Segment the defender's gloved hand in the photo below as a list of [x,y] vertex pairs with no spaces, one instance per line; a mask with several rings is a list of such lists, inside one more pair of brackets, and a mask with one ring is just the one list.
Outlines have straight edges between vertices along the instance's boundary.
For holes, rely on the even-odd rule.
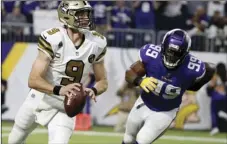
[[152,77],[147,77],[145,78],[141,81],[140,86],[142,89],[148,93],[152,91],[154,91],[157,86],[158,82],[158,80]]

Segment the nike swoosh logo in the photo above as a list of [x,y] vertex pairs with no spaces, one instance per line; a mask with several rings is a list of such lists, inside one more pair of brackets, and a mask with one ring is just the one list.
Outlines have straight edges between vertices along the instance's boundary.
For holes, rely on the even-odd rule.
[[45,40],[47,38],[44,34],[43,36]]

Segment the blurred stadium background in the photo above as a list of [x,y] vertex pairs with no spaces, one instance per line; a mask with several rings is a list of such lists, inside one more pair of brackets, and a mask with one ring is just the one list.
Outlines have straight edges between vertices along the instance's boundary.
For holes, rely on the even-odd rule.
[[[88,100],[83,112],[77,118],[76,130],[70,142],[71,144],[120,144],[122,139],[123,133],[114,127],[123,116],[119,114],[125,101],[119,96],[119,92],[124,82],[124,72],[127,67],[137,59],[137,52],[140,47],[147,43],[152,43],[156,44],[160,43],[162,38],[166,31],[175,28],[181,28],[189,32],[192,39],[192,53],[203,60],[217,64],[221,62],[227,66],[227,1],[177,1],[173,2],[167,1],[99,1],[89,1],[94,9],[94,15],[96,22],[96,30],[107,37],[108,43],[108,51],[105,60],[108,74],[109,86],[108,91],[97,98],[98,103],[94,103]],[[3,1],[1,4],[1,49],[2,74],[2,143],[6,144],[8,135],[11,129],[13,120],[16,113],[28,93],[27,80],[31,65],[37,54],[37,38],[43,30],[59,25],[56,9],[59,1]],[[211,105],[212,101],[212,97],[208,96],[206,89],[205,85],[199,92],[186,92],[178,115],[172,124],[170,130],[154,144],[208,144],[227,143],[226,138],[227,127],[226,112],[226,98],[221,100],[223,106],[219,109],[225,113],[220,114],[216,110],[216,125],[213,124]],[[28,139],[29,144],[47,143],[47,134],[45,128],[40,126]],[[94,81],[92,73],[88,86],[92,85]]]

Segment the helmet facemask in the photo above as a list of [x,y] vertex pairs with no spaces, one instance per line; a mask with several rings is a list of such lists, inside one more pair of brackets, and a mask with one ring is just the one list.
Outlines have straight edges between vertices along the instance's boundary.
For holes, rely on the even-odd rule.
[[93,10],[89,3],[85,1],[63,1],[59,4],[58,11],[58,15],[60,22],[61,22],[67,27],[75,31],[92,30],[95,28],[93,14]]
[[183,61],[185,57],[189,52],[189,49],[191,44],[191,40],[187,33],[179,29],[175,29],[167,33],[163,39],[162,46],[162,50],[163,62],[165,66],[169,69],[173,69],[180,65]]
[[170,43],[170,46],[164,50],[163,55],[163,61],[166,67],[170,69],[172,69],[179,65],[183,60],[187,53],[184,53],[184,52],[173,47],[172,48]]
[[92,9],[83,9],[79,10],[70,10],[69,9],[68,14],[74,17],[74,20],[73,27],[77,29],[82,29],[93,30],[94,28],[94,22],[93,13]]

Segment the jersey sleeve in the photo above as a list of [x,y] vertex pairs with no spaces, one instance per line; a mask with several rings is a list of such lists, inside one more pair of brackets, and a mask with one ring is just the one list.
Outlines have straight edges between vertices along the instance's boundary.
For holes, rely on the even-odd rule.
[[150,45],[148,44],[146,45],[144,45],[144,46],[140,48],[139,53],[139,60],[145,64],[147,63],[149,58],[146,54],[147,51]]
[[103,48],[101,52],[95,60],[94,64],[95,63],[97,63],[103,60],[105,55],[107,51],[107,47],[106,47],[104,48]]
[[42,34],[39,36],[38,43],[38,49],[43,52],[51,59],[55,58],[54,57],[54,53],[52,47],[52,45],[47,41],[46,37]]
[[202,77],[203,79],[203,75],[204,76],[206,72],[205,63],[201,61],[199,70],[196,74],[195,77],[195,81],[199,81]]
[[107,42],[106,37],[96,32],[97,31],[92,31],[91,34],[93,42],[95,42],[98,48],[95,61],[93,62],[96,63],[97,63],[103,60],[107,51]]
[[53,59],[58,46],[60,44],[60,40],[58,39],[60,39],[59,34],[57,34],[60,30],[56,28],[53,28],[42,32],[38,39],[38,49],[43,52],[51,59]]

